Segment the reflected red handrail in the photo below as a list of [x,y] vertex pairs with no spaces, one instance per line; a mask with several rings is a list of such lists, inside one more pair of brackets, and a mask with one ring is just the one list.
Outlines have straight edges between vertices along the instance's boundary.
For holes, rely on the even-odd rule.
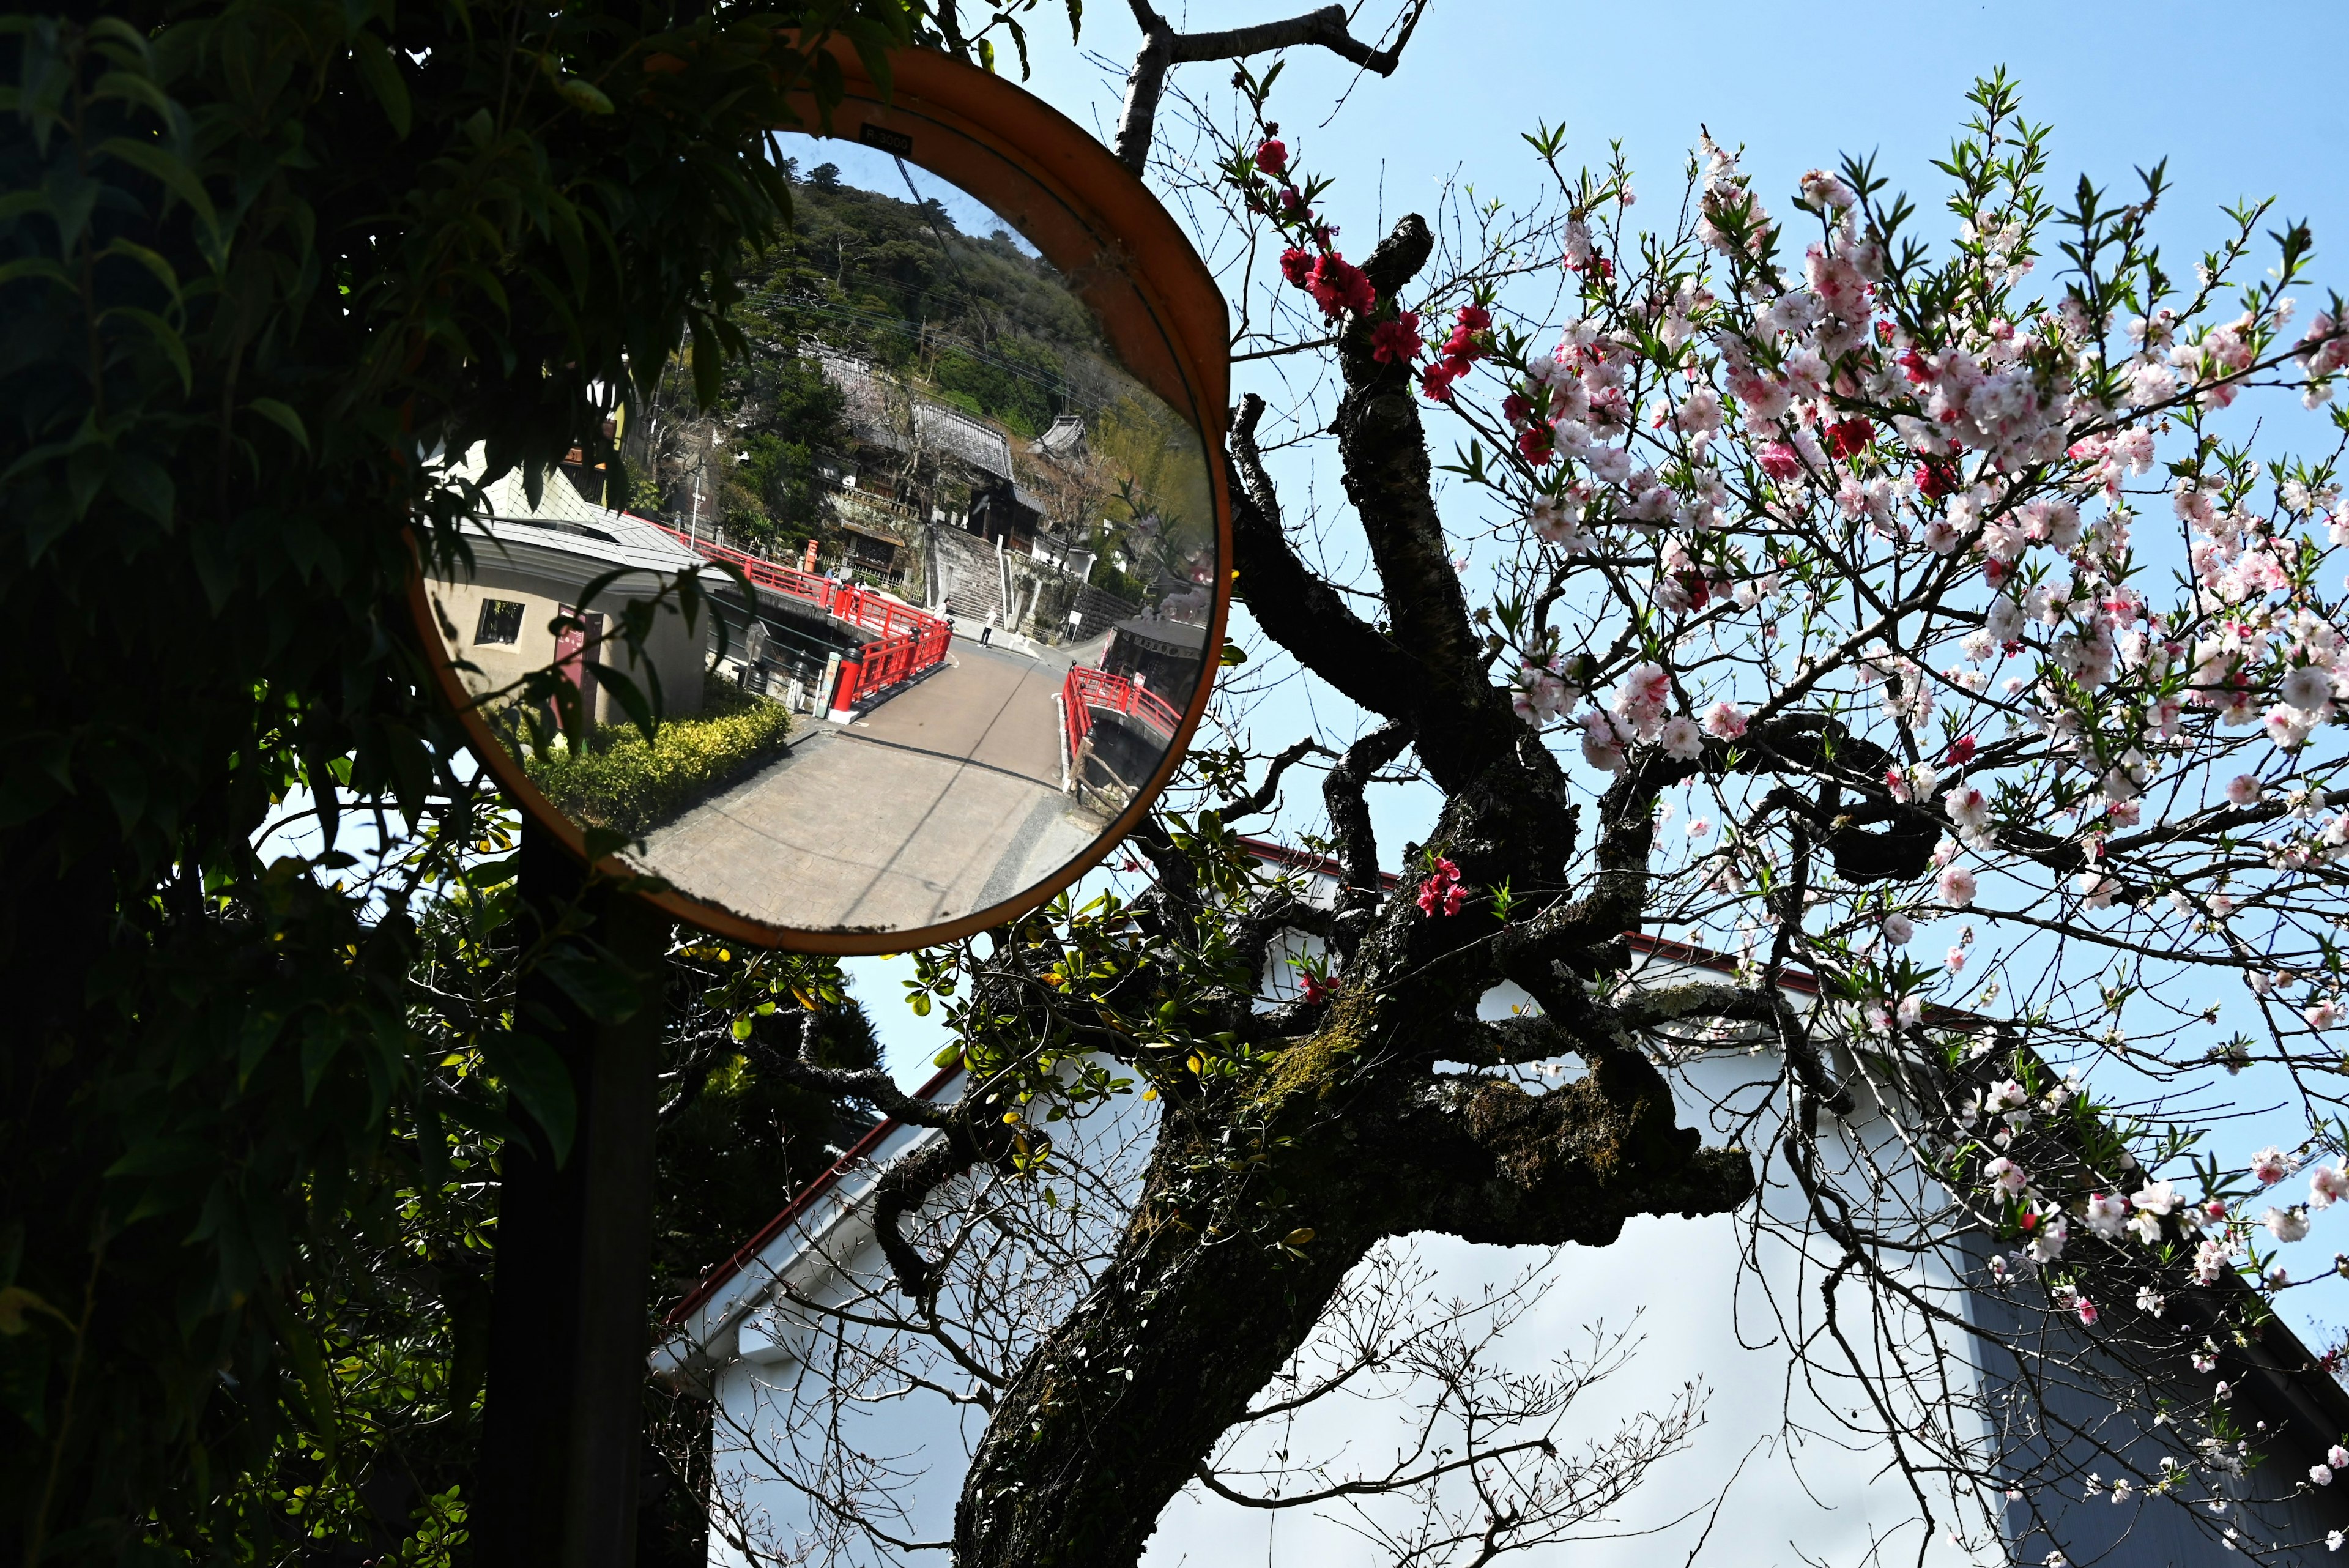
[[736,565],[754,585],[812,604],[831,617],[881,635],[842,659],[838,685],[829,705],[834,711],[849,708],[944,662],[952,639],[948,622],[875,590],[798,570],[657,524],[670,536],[705,558]]
[[1180,722],[1180,712],[1161,698],[1125,677],[1094,668],[1079,666],[1071,668],[1063,684],[1064,734],[1068,755],[1072,763],[1092,724],[1092,711],[1096,708],[1134,717],[1171,741]]

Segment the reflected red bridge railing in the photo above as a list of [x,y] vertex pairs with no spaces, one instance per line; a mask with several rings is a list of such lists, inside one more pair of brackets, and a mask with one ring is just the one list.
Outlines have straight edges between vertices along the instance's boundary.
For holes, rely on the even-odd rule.
[[1072,667],[1063,683],[1062,701],[1067,754],[1072,766],[1093,722],[1092,712],[1095,709],[1133,717],[1171,742],[1182,715],[1166,701],[1125,677],[1091,667]]
[[880,635],[843,658],[830,706],[833,711],[847,710],[945,661],[952,636],[948,622],[875,590],[790,567],[665,527],[662,531],[707,559],[732,564],[757,586],[814,605],[829,616]]

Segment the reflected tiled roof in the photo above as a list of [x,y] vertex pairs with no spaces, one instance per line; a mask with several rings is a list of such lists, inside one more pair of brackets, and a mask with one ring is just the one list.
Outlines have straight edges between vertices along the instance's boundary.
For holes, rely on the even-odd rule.
[[[654,524],[632,514],[588,503],[560,471],[545,474],[539,500],[533,504],[522,472],[516,468],[482,486],[489,516],[469,519],[468,531],[497,543],[550,549],[610,566],[622,566],[672,573],[699,564],[699,557]],[[452,470],[453,476],[478,483],[486,464],[478,447]]]

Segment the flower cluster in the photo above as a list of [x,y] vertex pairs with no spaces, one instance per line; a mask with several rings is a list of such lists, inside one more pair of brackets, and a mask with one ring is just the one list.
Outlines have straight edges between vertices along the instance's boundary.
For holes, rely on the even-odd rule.
[[1433,860],[1432,872],[1420,883],[1415,900],[1423,914],[1429,917],[1458,915],[1464,904],[1467,894],[1455,864],[1448,858],[1439,857]]
[[[1453,384],[1464,378],[1490,350],[1491,314],[1484,306],[1474,304],[1458,308],[1452,334],[1435,351],[1435,358],[1422,373],[1422,392],[1435,401],[1449,401]],[[1416,329],[1416,316],[1412,318]]]

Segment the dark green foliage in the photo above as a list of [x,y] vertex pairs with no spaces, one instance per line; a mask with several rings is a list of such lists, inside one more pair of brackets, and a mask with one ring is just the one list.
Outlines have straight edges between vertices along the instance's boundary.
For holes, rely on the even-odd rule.
[[[388,1257],[401,1197],[444,1187],[451,1125],[498,1131],[509,1091],[560,1122],[569,1092],[540,1044],[492,1013],[433,1020],[444,999],[419,983],[425,893],[496,874],[462,868],[492,805],[454,765],[459,740],[429,696],[407,628],[408,535],[445,555],[460,497],[430,491],[419,455],[485,442],[493,466],[549,466],[577,441],[603,459],[596,394],[691,340],[696,382],[712,392],[733,334],[726,259],[778,221],[788,195],[763,143],[808,66],[763,16],[472,4],[220,0],[0,20],[0,605],[16,658],[0,702],[0,972],[14,1010],[0,1084],[0,1507],[13,1553],[88,1563],[139,1555],[141,1539],[185,1541],[226,1557],[233,1483],[306,1431],[343,1474],[369,1439],[342,1427],[326,1357],[348,1326],[334,1303],[355,1237]],[[822,0],[803,12],[876,49],[910,25],[894,0]],[[277,802],[315,808],[315,836],[294,851],[253,846]],[[378,833],[414,829],[410,852],[377,866]],[[464,1073],[443,1065],[452,1031],[478,1055]]]
[[968,399],[972,410],[994,417],[1016,433],[1031,438],[1041,431],[1060,408],[1061,364],[1050,349],[1029,339],[1003,338],[983,360],[964,348],[950,349],[939,356],[935,368],[936,383],[950,394]]
[[842,395],[809,359],[767,354],[756,348],[729,378],[729,395],[738,417],[749,417],[739,450],[746,455],[734,468],[721,494],[721,513],[728,531],[772,548],[788,549],[821,529],[823,514],[818,499],[817,453],[839,445],[844,431],[841,422]]
[[793,187],[792,227],[759,247],[745,247],[734,277],[742,296],[730,313],[745,348],[727,367],[705,423],[696,425],[682,414],[692,397],[688,361],[681,356],[638,406],[627,442],[632,460],[653,472],[636,496],[639,509],[684,515],[698,480],[706,520],[722,524],[728,541],[785,558],[813,537],[828,559],[838,559],[843,541],[822,497],[817,459],[849,448],[842,393],[805,354],[818,347],[887,367],[927,383],[931,396],[999,421],[1015,435],[1033,437],[1070,403],[1063,356],[1101,351],[1094,321],[1054,272],[999,231],[983,239],[960,234],[935,198],[920,203],[842,184],[835,166],[821,163]]
[[[169,1544],[187,1559],[276,1563],[300,1551],[326,1562],[374,1560],[420,1568],[462,1563],[482,1412],[502,1140],[450,1119],[431,1134],[410,1125],[394,1137],[402,1168],[440,1177],[383,1183],[373,1202],[311,1245],[297,1317],[318,1334],[327,1422],[288,1435],[245,1473],[217,1477],[222,1490],[209,1520],[174,1532]],[[816,1029],[827,1064],[870,1066],[878,1059],[868,1023],[831,963],[684,946],[669,968],[667,1100],[657,1150],[656,1313],[738,1245],[867,1125],[823,1097],[779,1084],[777,1050],[793,1049],[802,1027]],[[441,998],[444,1024],[502,1007],[514,971],[508,884],[457,891],[422,923],[421,988]],[[652,1389],[642,1564],[706,1562],[699,1501],[689,1479],[672,1479],[660,1456],[706,1443],[706,1408]],[[435,1036],[452,1048],[431,1070],[457,1100],[482,1063],[455,1030]],[[763,999],[779,1000],[742,1043],[733,1041],[733,1013]],[[438,1160],[427,1158],[420,1137],[438,1137]],[[808,1015],[795,992],[817,1002]]]
[[1055,273],[999,230],[985,238],[958,233],[940,208],[837,183],[821,184],[812,176],[793,189],[793,216],[789,236],[745,263],[739,278],[748,296],[740,319],[753,339],[762,337],[761,323],[812,334],[838,347],[898,364],[952,346],[1033,369],[1035,349],[1056,377],[1060,352],[1099,349],[1098,331],[1089,313]]
[[[752,1015],[747,1037],[735,1039],[730,1017],[688,1006],[672,1031],[678,1042],[671,1093],[663,1106],[657,1154],[663,1179],[656,1224],[654,1298],[659,1310],[671,1306],[870,1127],[872,1118],[853,1115],[821,1094],[784,1082],[781,1064],[799,1051],[803,1030],[813,1032],[817,1061],[828,1067],[861,1069],[880,1065],[880,1050],[869,1020],[856,999],[840,993],[833,978],[833,1000],[819,999],[819,1012],[788,1004],[771,1015]],[[719,949],[706,942],[685,958],[716,969]],[[681,984],[705,988],[709,981],[680,966]]]

